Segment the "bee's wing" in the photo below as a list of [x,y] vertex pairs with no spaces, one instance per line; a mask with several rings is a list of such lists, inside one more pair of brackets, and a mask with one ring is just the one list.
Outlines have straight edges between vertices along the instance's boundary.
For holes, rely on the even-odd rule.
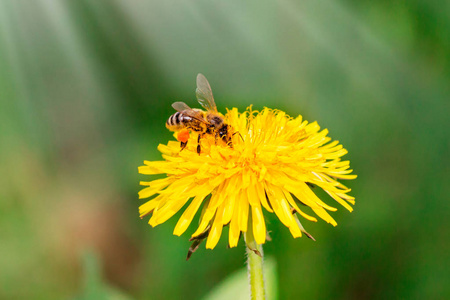
[[197,85],[196,94],[198,101],[206,110],[214,112],[217,112],[217,108],[214,100],[211,88],[208,81],[203,74],[198,74],[197,77]]
[[182,114],[188,116],[200,122],[207,124],[208,123],[204,120],[200,118],[194,113],[195,111],[188,106],[188,105],[183,102],[176,102],[172,104],[172,107],[179,112],[180,112],[184,113]]
[[179,112],[182,112],[186,110],[191,110],[191,109],[188,105],[183,102],[176,102],[172,104],[172,107]]

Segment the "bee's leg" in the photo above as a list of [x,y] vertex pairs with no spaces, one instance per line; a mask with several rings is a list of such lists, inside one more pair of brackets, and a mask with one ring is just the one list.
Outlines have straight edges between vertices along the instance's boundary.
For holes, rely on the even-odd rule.
[[181,151],[186,148],[187,144],[187,140],[186,142],[181,141],[180,144],[181,150],[179,151]]
[[236,134],[240,134],[238,135],[240,136],[242,141],[244,141],[243,137],[242,136],[239,132],[234,132],[229,139],[229,142],[228,140],[227,145],[231,147],[232,149],[233,147],[233,143],[232,139]]
[[185,148],[186,148],[189,138],[189,131],[186,129],[182,129],[184,130],[179,131],[177,135],[177,140],[180,141],[180,145],[181,149],[180,151],[181,151]]
[[198,139],[197,152],[200,156],[201,150],[201,146],[200,142],[202,135],[203,134],[199,134],[198,137]]
[[244,140],[241,134],[239,133],[241,132],[236,132],[231,135],[233,136],[237,134],[239,134],[239,136],[240,136],[242,141],[244,141]]
[[231,138],[227,143],[228,146],[232,148],[233,148],[233,143]]
[[219,138],[219,134],[217,131],[215,134],[215,145],[217,145],[217,139]]

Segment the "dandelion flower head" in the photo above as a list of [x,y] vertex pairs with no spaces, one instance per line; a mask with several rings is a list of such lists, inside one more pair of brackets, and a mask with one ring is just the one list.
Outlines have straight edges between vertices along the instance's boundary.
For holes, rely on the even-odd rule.
[[300,222],[300,218],[316,222],[318,217],[335,226],[336,222],[329,213],[338,209],[327,204],[317,197],[311,187],[321,188],[338,203],[351,211],[354,198],[348,195],[351,190],[337,180],[342,179],[354,179],[357,175],[352,175],[349,162],[341,159],[347,152],[339,142],[330,140],[327,129],[321,130],[317,122],[308,123],[300,116],[293,118],[282,111],[265,108],[259,112],[250,107],[241,113],[235,108],[227,111],[224,117],[235,133],[232,138],[232,146],[228,145],[211,135],[204,135],[200,141],[201,153],[197,154],[197,135],[191,132],[186,148],[180,151],[180,142],[175,140],[159,145],[158,150],[162,153],[163,161],[144,161],[144,166],[139,167],[139,173],[147,175],[166,174],[164,178],[139,183],[145,187],[139,193],[139,199],[151,198],[139,208],[141,218],[151,215],[149,225],[155,226],[165,222],[185,207],[173,233],[178,236],[184,233],[190,225],[196,214],[200,214],[199,225],[191,237],[194,238],[207,232],[206,248],[213,249],[219,241],[224,226],[229,226],[228,241],[230,247],[237,246],[240,235],[248,231],[248,226],[252,226],[255,241],[259,244],[266,243],[266,223],[264,214],[274,213],[277,217],[290,231],[294,238],[299,237],[304,233],[309,236]]

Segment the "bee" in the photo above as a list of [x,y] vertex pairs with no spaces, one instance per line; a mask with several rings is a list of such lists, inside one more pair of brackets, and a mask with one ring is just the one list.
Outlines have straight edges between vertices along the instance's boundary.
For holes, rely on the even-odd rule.
[[201,153],[200,139],[205,135],[211,135],[215,137],[216,141],[221,140],[231,147],[232,147],[232,127],[226,123],[223,115],[217,111],[217,109],[209,82],[203,74],[197,74],[197,81],[196,96],[199,103],[206,111],[199,109],[191,108],[183,102],[176,102],[171,105],[177,112],[169,117],[166,123],[166,126],[170,131],[179,132],[177,136],[178,141],[180,141],[181,151],[186,147],[189,137],[189,131],[198,133],[197,150],[197,154]]

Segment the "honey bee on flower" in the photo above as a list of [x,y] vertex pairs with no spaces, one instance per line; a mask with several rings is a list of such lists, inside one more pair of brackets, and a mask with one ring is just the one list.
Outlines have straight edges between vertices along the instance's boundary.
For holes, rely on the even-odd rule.
[[[218,243],[224,226],[228,226],[228,243],[231,248],[237,246],[241,233],[246,237],[250,233],[258,245],[266,243],[265,213],[274,213],[295,238],[307,233],[298,217],[317,223],[317,216],[336,227],[336,222],[329,213],[338,210],[317,197],[311,186],[323,189],[330,197],[350,211],[355,198],[348,195],[351,190],[337,180],[354,179],[349,161],[341,159],[347,152],[339,142],[330,140],[327,129],[321,130],[317,122],[310,123],[299,116],[294,119],[282,111],[265,108],[259,112],[250,107],[241,113],[235,108],[228,111],[221,119],[219,127],[208,121],[208,113],[214,116],[217,112],[208,83],[207,89],[196,90],[199,101],[208,111],[196,111],[197,116],[187,107],[177,104],[178,113],[169,118],[169,127],[183,118],[191,117],[198,128],[184,121],[185,128],[198,133],[197,142],[191,134],[186,140],[172,141],[158,147],[164,159],[160,161],[144,161],[144,166],[139,167],[139,173],[147,175],[168,174],[165,178],[141,182],[144,187],[139,193],[139,199],[151,198],[139,208],[141,218],[152,215],[148,224],[155,226],[165,222],[187,204],[174,230],[174,235],[181,235],[186,231],[197,213],[201,211],[199,226],[190,238],[195,242],[189,253],[194,251],[202,239],[206,239],[206,248],[213,249]],[[197,81],[198,87],[204,87],[207,82],[200,74]],[[231,138],[237,131],[241,137],[231,142]],[[189,146],[191,141],[197,143],[197,147]],[[217,128],[227,129],[220,133]]]
[[182,151],[186,147],[189,136],[189,130],[198,133],[197,152],[199,155],[201,151],[200,140],[205,135],[211,135],[218,139],[224,141],[227,145],[232,146],[232,136],[231,127],[225,121],[223,115],[218,112],[209,83],[203,74],[198,74],[197,79],[197,86],[196,93],[198,102],[207,110],[193,109],[183,102],[176,102],[171,105],[177,112],[169,117],[166,123],[166,126],[169,130],[178,132],[177,138],[181,143],[181,147]]

